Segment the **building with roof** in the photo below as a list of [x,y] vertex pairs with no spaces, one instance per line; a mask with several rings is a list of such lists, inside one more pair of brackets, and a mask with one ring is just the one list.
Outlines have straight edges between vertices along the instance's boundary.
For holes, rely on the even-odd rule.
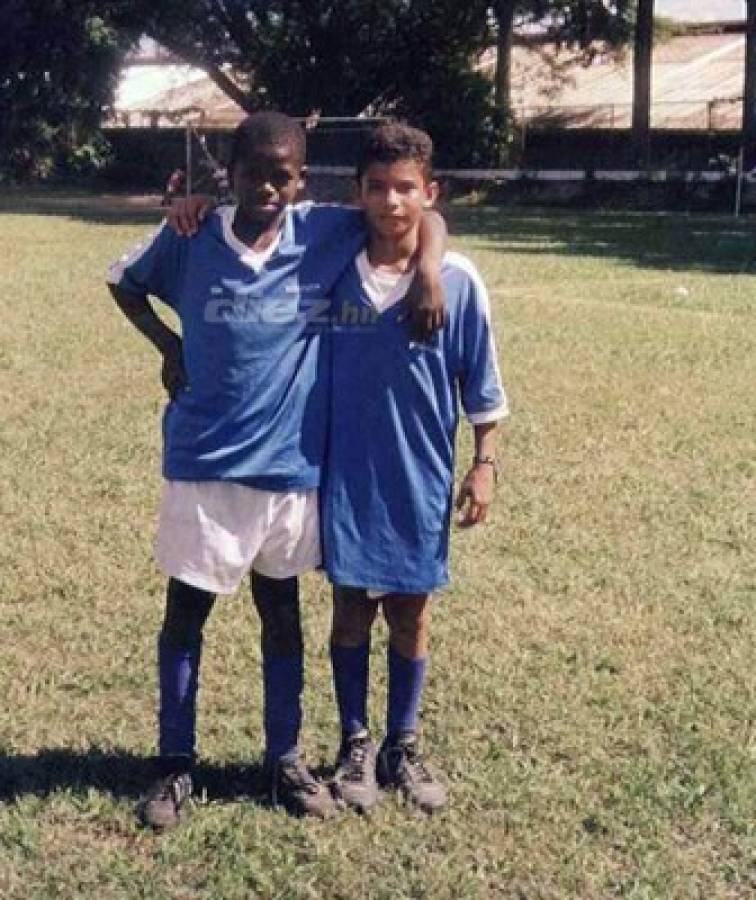
[[[652,79],[652,128],[663,130],[736,131],[741,124],[745,53],[745,0],[656,0],[656,15],[674,20],[680,33],[655,43]],[[512,97],[515,117],[521,124],[561,128],[629,129],[632,116],[632,55],[629,50],[618,55],[597,53],[587,66],[570,50],[558,50],[533,38],[531,34],[516,45],[513,52]],[[207,128],[233,128],[246,113],[219,89],[202,70],[179,64],[168,52],[146,38],[127,61],[109,126],[163,126],[192,125]],[[496,64],[496,48],[492,48],[483,53],[477,68],[492,77]]]
[[[556,127],[630,128],[632,117],[633,69],[632,54],[598,55],[586,66],[567,51],[556,52],[547,48],[516,46],[513,53],[512,98],[515,117],[522,123],[534,123]],[[745,57],[745,35],[728,33],[678,35],[657,44],[654,52],[652,78],[652,127],[657,129],[731,130],[739,128],[741,120]],[[492,74],[496,63],[495,51],[489,51],[481,62],[481,69]]]
[[667,17],[677,21],[692,23],[701,22],[744,21],[746,16],[746,0],[656,0],[655,7],[655,12],[658,17]]
[[187,77],[179,71],[173,83],[145,96],[137,94],[128,99],[119,99],[108,124],[111,127],[173,127],[183,125],[192,125],[205,128],[233,128],[247,115],[242,108],[232,100],[202,71],[195,70]]

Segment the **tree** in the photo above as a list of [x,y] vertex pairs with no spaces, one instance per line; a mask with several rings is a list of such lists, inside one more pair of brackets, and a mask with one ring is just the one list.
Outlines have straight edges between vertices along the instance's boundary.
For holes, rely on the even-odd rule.
[[756,165],[756,0],[747,0],[746,54],[743,117],[743,142],[745,169],[751,171]]
[[491,13],[496,29],[497,62],[494,80],[496,105],[506,120],[510,119],[512,47],[515,42],[515,24],[539,24],[542,32],[529,37],[528,43],[556,46],[567,46],[579,51],[585,63],[590,61],[599,46],[615,48],[623,46],[630,38],[630,15],[632,0],[614,0],[610,4],[600,0],[496,0],[491,6]]
[[648,165],[651,118],[653,34],[654,30],[654,0],[638,0],[637,4],[634,51],[633,107],[632,126],[632,140],[636,161],[643,166]]
[[356,115],[367,109],[375,113],[401,113],[430,128],[445,161],[468,157],[459,122],[463,119],[476,127],[472,140],[484,140],[492,110],[488,85],[483,76],[473,71],[472,63],[488,39],[487,3],[482,0],[377,0],[168,0],[157,4],[141,0],[124,3],[114,21],[141,27],[146,33],[184,59],[203,68],[223,91],[248,111],[271,105],[295,115],[306,115],[316,107],[325,115]]
[[515,15],[518,7],[516,0],[499,0],[492,6],[492,11],[496,24],[496,46],[497,54],[494,81],[495,104],[507,121],[510,117],[511,109],[511,78]]
[[97,132],[103,108],[112,98],[122,41],[96,12],[103,4],[78,0],[3,0],[0,34],[0,168],[15,177],[44,174],[58,161],[69,160]]

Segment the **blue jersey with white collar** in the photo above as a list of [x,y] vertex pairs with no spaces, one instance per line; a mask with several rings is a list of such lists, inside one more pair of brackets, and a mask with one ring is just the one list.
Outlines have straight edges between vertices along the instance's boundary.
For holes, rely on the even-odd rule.
[[234,236],[231,226],[235,207],[221,207],[208,217],[195,237],[180,237],[164,224],[149,242],[111,267],[109,280],[128,292],[154,295],[174,308],[181,322],[184,364],[189,385],[167,406],[163,423],[164,446],[163,471],[166,478],[181,480],[230,480],[269,490],[309,489],[319,484],[327,430],[329,373],[327,356],[320,352],[328,334],[328,298],[335,282],[364,241],[363,218],[356,210],[307,203],[288,208],[276,243],[267,253],[255,254]]
[[[427,593],[448,583],[448,546],[452,498],[455,436],[460,403],[472,424],[494,421],[507,414],[507,402],[499,374],[486,290],[472,263],[460,254],[447,253],[441,273],[447,306],[447,320],[443,329],[427,344],[410,341],[404,302],[398,298],[373,296],[364,253],[346,272],[334,290],[332,346],[333,376],[329,449],[322,499],[325,568],[332,582],[387,592]],[[396,288],[406,291],[408,278]]]

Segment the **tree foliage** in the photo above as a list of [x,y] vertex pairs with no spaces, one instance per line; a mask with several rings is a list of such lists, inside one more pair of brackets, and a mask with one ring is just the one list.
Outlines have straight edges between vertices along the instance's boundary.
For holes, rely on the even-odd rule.
[[486,3],[476,0],[461,4],[455,0],[282,0],[168,0],[159,4],[132,2],[122,10],[119,20],[131,26],[140,25],[149,35],[181,57],[205,69],[217,84],[248,111],[271,105],[295,115],[306,115],[314,109],[331,116],[356,115],[367,109],[376,114],[399,112],[430,128],[446,161],[455,161],[466,154],[457,125],[461,114],[476,126],[471,140],[484,140],[491,123],[492,107],[488,82],[473,70],[472,63],[486,42],[489,26]]
[[747,170],[751,171],[756,165],[756,0],[747,0],[746,37],[746,59],[744,79],[743,134],[744,162]]
[[104,4],[79,0],[3,0],[0,9],[0,168],[13,177],[44,175],[58,162],[84,165],[91,148],[89,142],[97,132],[103,107],[110,102],[114,88],[119,54],[125,35],[118,37],[99,12]]
[[444,162],[472,164],[497,157],[496,149],[509,116],[503,113],[501,85],[497,85],[496,105],[490,83],[473,66],[480,53],[489,44],[506,8],[515,10],[509,21],[541,22],[551,42],[581,47],[588,56],[598,40],[616,45],[628,38],[628,0],[487,0],[289,0],[166,0],[156,5],[149,0],[123,3],[120,21],[137,26],[184,59],[203,68],[226,93],[248,111],[271,105],[299,116],[318,108],[325,116],[355,115],[367,109],[374,113],[399,113],[424,126],[433,134]]

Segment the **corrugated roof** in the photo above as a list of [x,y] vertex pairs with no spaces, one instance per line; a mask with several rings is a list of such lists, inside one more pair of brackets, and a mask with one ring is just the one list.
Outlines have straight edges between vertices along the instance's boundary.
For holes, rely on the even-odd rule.
[[154,95],[130,104],[123,104],[117,107],[115,124],[136,125],[170,125],[191,123],[207,126],[236,126],[247,114],[232,100],[207,76],[190,83],[159,92]]
[[746,5],[745,0],[656,0],[655,9],[656,16],[672,18],[679,21],[694,22],[707,22],[727,20],[745,20]]
[[[655,48],[652,81],[654,128],[737,128],[740,122],[745,60],[745,36],[736,34],[677,37],[660,44]],[[568,54],[517,46],[513,55],[513,102],[520,116],[529,119],[541,117],[560,118],[567,127],[592,124],[621,127],[630,125],[632,97],[632,54],[627,52],[619,60],[600,55],[586,68]],[[492,73],[496,58],[489,57],[487,68]]]
[[[517,116],[529,120],[557,121],[567,127],[587,126],[628,127],[631,119],[632,87],[632,54],[627,52],[619,59],[598,55],[589,66],[583,66],[568,52],[555,53],[554,49],[516,46],[513,55],[513,100]],[[655,47],[652,85],[653,95],[652,126],[659,128],[693,128],[738,129],[741,119],[745,56],[745,36],[736,34],[673,37]],[[134,125],[194,123],[209,126],[234,126],[245,116],[244,111],[224,94],[208,77],[180,87],[173,88],[117,110],[117,123]],[[495,52],[488,51],[481,60],[481,69],[491,74],[495,64]]]

